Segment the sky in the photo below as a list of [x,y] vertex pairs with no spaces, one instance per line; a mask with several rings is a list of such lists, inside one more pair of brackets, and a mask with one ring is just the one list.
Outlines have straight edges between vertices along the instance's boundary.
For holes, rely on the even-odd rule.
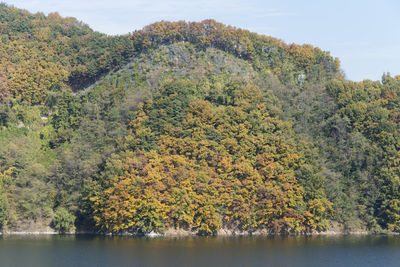
[[39,12],[49,13],[56,12],[63,16],[74,17],[84,22],[95,30],[112,35],[123,34],[141,29],[145,26],[154,22],[163,20],[174,21],[178,20],[197,21],[211,18],[223,23],[281,39],[287,43],[310,44],[331,52],[331,55],[340,59],[342,68],[348,79],[358,81],[365,79],[380,80],[383,72],[390,72],[392,76],[400,74],[400,1],[394,0],[328,0],[277,0],[273,1],[267,0],[111,0],[4,0],[8,4],[20,8],[26,9],[34,13]]

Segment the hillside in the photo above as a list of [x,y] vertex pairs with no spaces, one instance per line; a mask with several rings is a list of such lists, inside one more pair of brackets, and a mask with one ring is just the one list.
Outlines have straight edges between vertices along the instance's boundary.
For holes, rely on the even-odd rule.
[[5,231],[45,230],[49,227],[58,231],[80,230],[119,233],[129,232],[142,234],[178,229],[205,235],[217,234],[220,230],[277,233],[299,233],[328,230],[334,226],[343,231],[396,231],[400,230],[399,187],[399,102],[400,79],[384,75],[381,81],[350,82],[341,77],[339,60],[331,57],[329,53],[309,45],[286,44],[280,40],[232,27],[210,20],[199,22],[158,22],[125,36],[108,36],[94,31],[74,18],[62,18],[56,14],[35,14],[0,4],[0,54],[0,228]]

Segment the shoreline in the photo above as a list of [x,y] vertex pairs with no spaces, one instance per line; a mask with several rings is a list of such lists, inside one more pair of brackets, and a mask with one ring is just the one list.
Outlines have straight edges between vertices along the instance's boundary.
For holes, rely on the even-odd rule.
[[[151,232],[143,235],[139,234],[131,233],[120,233],[116,234],[95,232],[84,231],[72,232],[61,233],[52,231],[14,231],[0,232],[0,236],[22,236],[61,235],[86,235],[109,236],[132,237],[163,238],[162,237],[168,238],[169,237],[199,237],[202,235],[199,235],[195,232],[184,230],[169,229],[162,233]],[[378,235],[400,235],[400,233],[390,232],[377,232],[377,233],[365,231],[330,231],[306,233],[291,233],[287,234],[275,233],[271,233],[266,231],[244,232],[229,231],[225,229],[218,231],[216,235],[209,235],[216,237],[266,237],[281,236],[285,237],[294,236],[344,236],[348,235],[355,236]]]

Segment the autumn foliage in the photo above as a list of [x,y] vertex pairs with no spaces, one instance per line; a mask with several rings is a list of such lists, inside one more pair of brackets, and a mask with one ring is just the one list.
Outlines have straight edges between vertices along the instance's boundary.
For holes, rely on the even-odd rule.
[[[265,109],[259,89],[251,84],[234,90],[231,103],[222,105],[204,100],[196,100],[188,104],[184,120],[175,127],[168,127],[155,137],[157,144],[153,149],[147,150],[145,138],[150,135],[149,114],[163,107],[157,105],[157,100],[140,105],[136,118],[131,124],[131,133],[125,140],[127,149],[111,157],[107,164],[105,190],[91,198],[97,226],[105,232],[121,232],[126,231],[144,233],[155,231],[161,232],[167,228],[181,228],[198,232],[200,234],[214,234],[223,227],[240,231],[254,231],[260,229],[268,229],[272,232],[302,232],[314,229],[323,230],[328,226],[326,220],[330,213],[331,205],[326,199],[304,199],[304,190],[295,177],[294,172],[302,163],[300,152],[292,140],[286,140],[284,135],[289,132],[284,123],[268,115]],[[165,95],[159,97],[179,98],[179,82],[163,85],[168,88],[176,87],[175,91],[164,91]]]
[[202,235],[212,235],[224,230],[253,233],[257,231],[272,233],[306,233],[326,230],[333,225],[344,232],[359,231],[400,231],[400,77],[384,73],[380,81],[353,82],[343,79],[339,61],[327,52],[311,45],[287,44],[280,40],[209,20],[198,22],[157,22],[126,35],[112,36],[93,31],[85,24],[73,18],[62,18],[58,13],[31,13],[0,2],[0,230],[26,230],[27,225],[51,226],[59,232],[85,231],[144,234],[172,229],[184,229]]

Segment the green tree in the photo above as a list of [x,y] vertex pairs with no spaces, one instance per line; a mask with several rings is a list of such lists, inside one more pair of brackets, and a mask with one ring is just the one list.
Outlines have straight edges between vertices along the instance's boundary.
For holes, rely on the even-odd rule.
[[51,223],[53,228],[57,231],[61,233],[71,232],[71,231],[75,230],[75,221],[76,217],[70,213],[66,208],[60,207],[61,208],[57,208],[55,212]]

